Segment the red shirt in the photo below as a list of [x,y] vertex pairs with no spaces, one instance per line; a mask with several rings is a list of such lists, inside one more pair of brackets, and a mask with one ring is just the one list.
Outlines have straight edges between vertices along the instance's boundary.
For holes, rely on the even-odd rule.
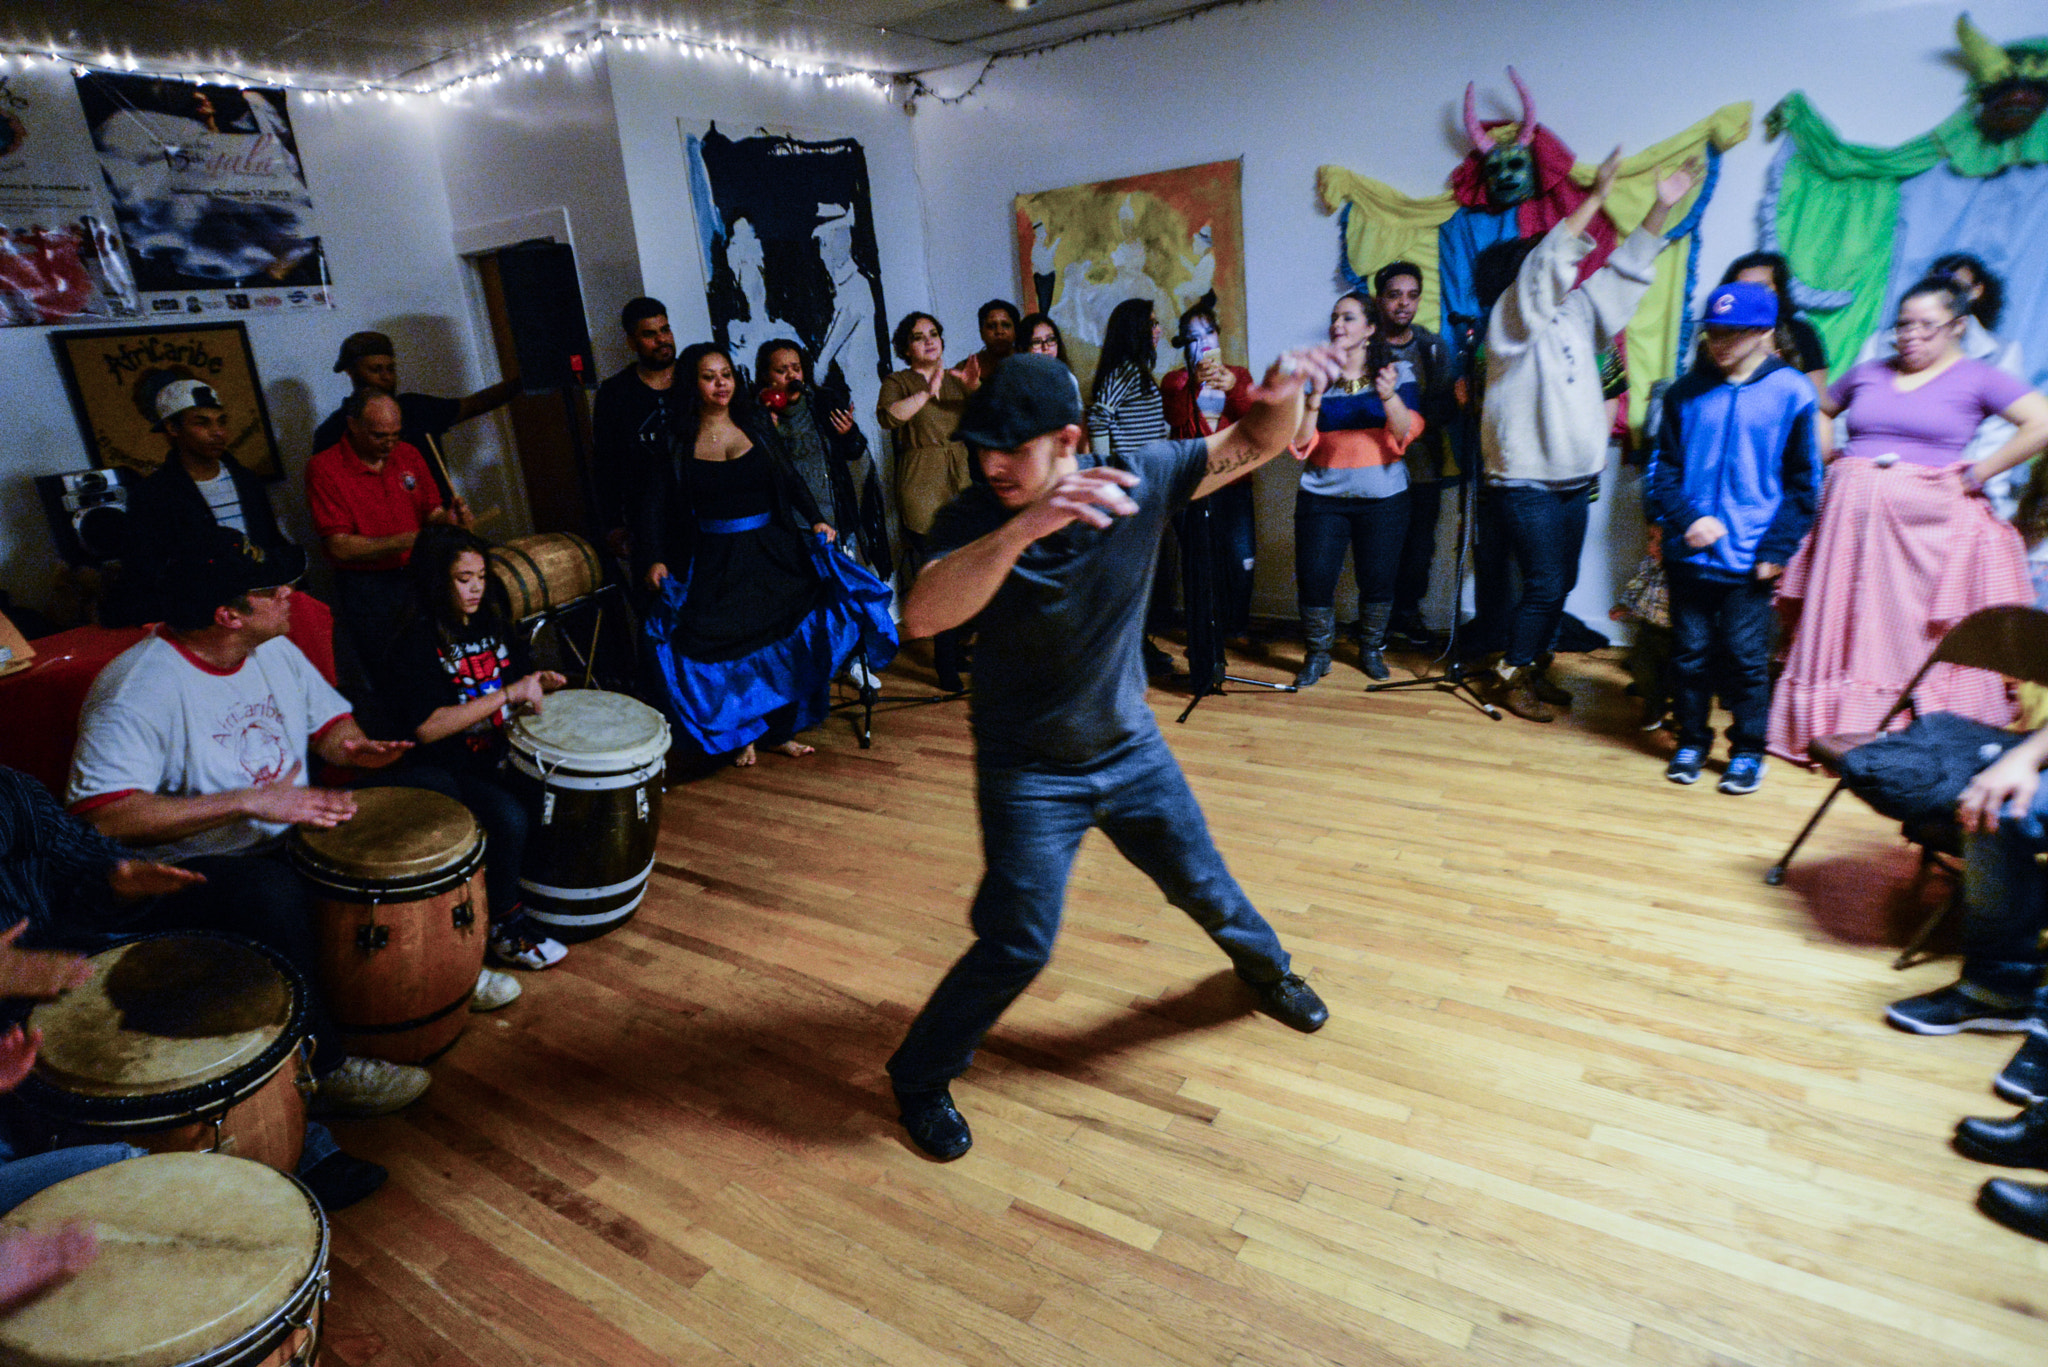
[[[307,499],[316,533],[323,538],[344,533],[374,538],[419,531],[441,504],[439,493],[418,449],[402,441],[395,446],[379,471],[371,471],[345,439],[313,456],[307,467]],[[383,570],[404,568],[410,553],[402,552],[370,561],[355,561],[339,567],[355,570]]]

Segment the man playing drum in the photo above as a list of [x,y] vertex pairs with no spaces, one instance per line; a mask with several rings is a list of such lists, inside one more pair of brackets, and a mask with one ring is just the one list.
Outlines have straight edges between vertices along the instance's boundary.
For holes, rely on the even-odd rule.
[[[66,799],[69,809],[113,840],[145,848],[152,857],[205,875],[206,883],[171,894],[149,908],[133,929],[215,929],[244,935],[283,954],[311,985],[320,978],[307,889],[284,855],[282,837],[294,826],[333,827],[353,816],[357,799],[348,792],[307,786],[306,754],[330,764],[377,770],[398,760],[411,743],[369,740],[346,702],[286,638],[293,581],[304,571],[305,553],[293,546],[265,553],[225,528],[213,543],[169,563],[163,628],[115,658],[99,675],[85,701]],[[425,1069],[343,1056],[317,986],[308,1020],[315,1039],[316,1110],[329,1115],[363,1116],[390,1113],[414,1101],[429,1084]]]
[[968,400],[958,435],[978,450],[986,478],[940,511],[928,536],[933,558],[919,576],[902,614],[905,636],[926,636],[975,620],[978,632],[972,716],[986,871],[970,912],[977,941],[944,977],[888,1065],[904,1124],[917,1147],[941,1161],[966,1153],[972,1137],[947,1088],[970,1064],[982,1036],[1047,963],[1059,925],[1066,881],[1084,834],[1096,825],[1227,953],[1262,1009],[1296,1030],[1316,1031],[1328,1012],[1226,868],[1147,703],[1140,648],[1148,585],[1167,517],[1284,451],[1303,414],[1303,375],[1318,389],[1340,372],[1336,348],[1318,347],[1276,361],[1242,421],[1205,439],[1144,444],[1107,461],[1078,453],[1083,415],[1076,380],[1055,357],[1014,355]]

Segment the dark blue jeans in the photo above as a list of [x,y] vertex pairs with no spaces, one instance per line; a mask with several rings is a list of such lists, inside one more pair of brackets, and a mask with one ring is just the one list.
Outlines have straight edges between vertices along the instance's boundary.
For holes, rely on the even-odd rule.
[[1122,855],[1154,881],[1170,903],[1188,913],[1229,957],[1242,979],[1270,983],[1289,972],[1289,958],[1273,931],[1227,870],[1208,833],[1202,813],[1162,737],[1153,732],[1088,769],[1038,767],[978,771],[978,797],[986,871],[969,915],[977,940],[944,977],[887,1066],[897,1091],[912,1093],[941,1089],[970,1066],[980,1039],[1047,963],[1060,925],[1066,884],[1082,838],[1091,827],[1100,827]]
[[[1575,585],[1586,529],[1592,484],[1569,491],[1530,486],[1483,486],[1479,500],[1479,532],[1475,553],[1478,653],[1500,651],[1511,668],[1532,664],[1551,644],[1561,619],[1566,599]],[[1521,594],[1516,597],[1514,575],[1520,572]]]
[[1410,484],[1407,524],[1400,552],[1394,585],[1392,619],[1397,626],[1419,628],[1423,623],[1421,605],[1427,594],[1436,554],[1443,491],[1447,481],[1436,480]]
[[1770,701],[1769,653],[1773,619],[1773,584],[1754,579],[1722,580],[1698,576],[1676,562],[1667,568],[1672,636],[1672,704],[1680,745],[1710,748],[1715,735],[1709,721],[1712,698],[1717,691],[1732,715],[1728,735],[1731,754],[1764,753]]
[[1967,835],[1963,891],[1965,903],[1963,981],[2015,1003],[2031,1003],[2035,1019],[2048,1024],[2048,983],[2043,982],[2048,956],[2042,947],[2042,934],[2048,927],[2048,874],[2034,857],[2048,851],[2048,836],[2043,833],[2042,820],[2048,817],[2048,782],[2037,791],[2030,813],[2008,808],[1995,833]]
[[1384,498],[1332,497],[1299,490],[1295,511],[1296,561],[1299,604],[1312,608],[1332,607],[1346,547],[1351,548],[1360,604],[1389,603],[1394,599],[1396,574],[1409,515],[1410,490]]

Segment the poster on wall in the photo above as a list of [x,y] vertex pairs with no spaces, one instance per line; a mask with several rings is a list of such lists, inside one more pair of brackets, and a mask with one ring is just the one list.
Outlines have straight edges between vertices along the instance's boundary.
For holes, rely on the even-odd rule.
[[1075,369],[1085,384],[1094,371],[1107,319],[1117,304],[1131,298],[1150,298],[1165,336],[1173,336],[1180,313],[1213,288],[1227,364],[1247,365],[1240,161],[1230,160],[1016,196],[1016,239],[1024,309],[1047,312],[1059,326]]
[[711,123],[682,125],[714,340],[727,347],[735,364],[752,371],[759,345],[777,337],[795,338],[810,352],[818,382],[850,389],[856,416],[871,412],[881,379],[893,370],[866,160],[861,144],[853,138],[811,138],[787,129],[759,129],[735,139]]
[[144,311],[149,316],[269,311],[329,306],[327,265],[283,89],[198,83],[154,76],[91,73],[77,78],[77,90]]
[[214,389],[229,420],[228,453],[245,468],[268,480],[282,477],[278,449],[244,322],[240,320],[58,331],[51,336],[92,465],[125,468],[143,476],[155,471],[169,453],[168,441],[137,401],[137,385],[164,372],[202,381]]
[[27,326],[134,316],[138,309],[127,266],[102,206],[91,148],[69,82],[0,73],[0,326]]

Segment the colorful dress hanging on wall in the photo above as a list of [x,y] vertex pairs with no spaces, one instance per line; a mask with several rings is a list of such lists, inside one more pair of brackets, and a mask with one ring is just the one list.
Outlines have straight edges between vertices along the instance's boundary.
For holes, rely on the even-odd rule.
[[1971,75],[1969,101],[1933,130],[1890,149],[1846,143],[1799,91],[1788,95],[1765,120],[1768,133],[1782,139],[1758,216],[1762,246],[1785,253],[1838,374],[1854,361],[1864,340],[1888,325],[1897,297],[1940,255],[1956,251],[1975,255],[2005,281],[2006,307],[1998,329],[2000,341],[2019,343],[2036,387],[2048,381],[2048,225],[2048,120],[2039,116],[2048,98],[2048,37],[1999,48],[1962,17],[1957,26],[1964,62]]
[[[1449,337],[1458,335],[1460,321],[1477,321],[1472,267],[1481,251],[1504,240],[1541,235],[1582,202],[1597,168],[1574,160],[1571,150],[1534,118],[1533,102],[1518,77],[1514,80],[1525,110],[1522,120],[1480,122],[1468,87],[1465,124],[1475,147],[1451,174],[1451,190],[1421,199],[1342,167],[1327,164],[1318,170],[1318,191],[1324,211],[1340,215],[1340,271],[1353,288],[1368,288],[1372,271],[1393,260],[1408,260],[1423,267],[1425,292],[1418,317]],[[1613,246],[1648,214],[1657,176],[1702,153],[1710,169],[1706,180],[1665,235],[1687,243],[1687,250],[1659,257],[1656,282],[1625,334],[1630,423],[1640,428],[1652,383],[1673,373],[1690,336],[1689,293],[1697,256],[1696,226],[1714,190],[1719,153],[1748,137],[1751,107],[1747,102],[1725,106],[1686,130],[1626,159],[1605,210],[1588,231],[1597,244],[1581,271],[1596,270]]]

